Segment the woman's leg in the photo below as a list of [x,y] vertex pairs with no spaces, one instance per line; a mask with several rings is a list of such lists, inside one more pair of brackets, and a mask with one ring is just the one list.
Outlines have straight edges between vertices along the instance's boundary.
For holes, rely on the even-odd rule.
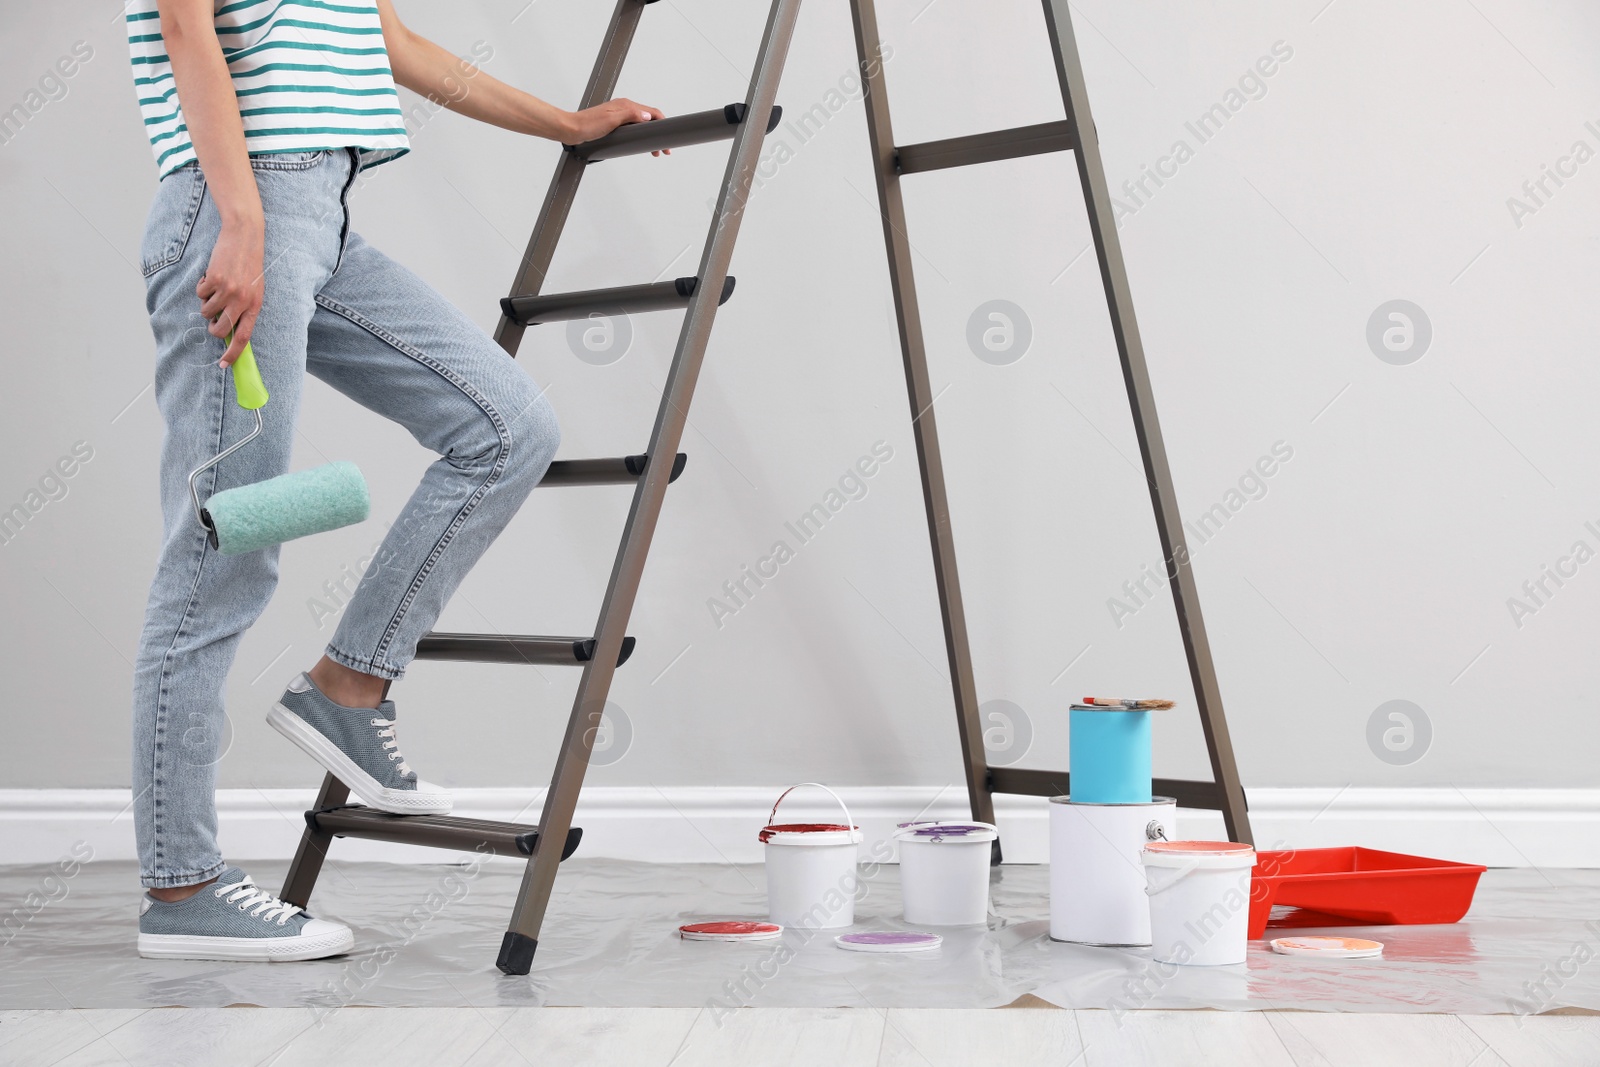
[[308,371],[368,408],[406,427],[420,443],[439,455],[389,532],[354,594],[326,651],[331,660],[365,675],[387,679],[400,678],[421,637],[432,628],[447,601],[543,476],[560,443],[555,414],[540,388],[480,328],[410,272],[351,233],[341,265],[318,294],[308,342]]
[[[223,343],[207,334],[195,291],[221,227],[198,168],[189,167],[162,180],[148,223],[142,253],[156,354],[156,397],[166,423],[160,482],[164,538],[145,617],[134,674],[132,776],[135,822],[143,885],[163,889],[193,886],[218,876],[224,866],[216,844],[215,781],[225,729],[224,690],[239,639],[264,608],[277,583],[277,549],[224,557],[212,548],[192,509],[187,480],[190,471],[254,429],[254,415],[237,406],[230,373],[217,365]],[[256,173],[266,215],[266,296],[252,342],[271,400],[262,410],[265,433],[200,478],[200,497],[275,476],[287,470],[302,384],[308,326],[314,313],[313,297],[333,271],[339,251],[343,157],[318,154],[267,157]]]

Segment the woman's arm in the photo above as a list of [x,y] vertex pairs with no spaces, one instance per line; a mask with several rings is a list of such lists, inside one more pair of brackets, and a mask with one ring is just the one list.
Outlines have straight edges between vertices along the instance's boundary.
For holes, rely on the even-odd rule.
[[212,322],[208,332],[218,337],[234,334],[220,362],[225,366],[233,363],[250,337],[264,294],[263,259],[264,225],[262,209],[249,158],[233,83],[215,31],[213,0],[157,0],[163,38],[177,86],[187,132],[221,219],[221,231],[196,292],[202,301],[201,313]]
[[[575,145],[604,135],[621,125],[664,117],[660,110],[621,97],[579,112],[568,112],[503,83],[403,26],[393,8],[391,0],[377,0],[394,81],[452,110],[502,128]],[[464,83],[470,78],[470,90]]]

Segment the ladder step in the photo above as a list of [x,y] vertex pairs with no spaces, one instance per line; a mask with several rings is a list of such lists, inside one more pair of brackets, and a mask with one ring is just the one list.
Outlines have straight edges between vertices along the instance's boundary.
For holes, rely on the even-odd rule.
[[[558,294],[505,297],[501,301],[502,312],[509,319],[524,326],[547,322],[586,318],[591,315],[619,315],[687,307],[698,286],[698,279],[692,276],[652,283]],[[724,304],[731,296],[735,286],[735,277],[727,275],[718,304]]]
[[[746,104],[739,102],[703,112],[623,125],[604,137],[568,147],[568,151],[590,162],[731,139],[745,118]],[[782,108],[774,104],[765,132],[771,133],[781,118]]]
[[[1065,772],[1009,767],[989,767],[988,782],[992,792],[1010,794],[1053,797],[1070,795],[1069,774]],[[1200,809],[1227,810],[1224,789],[1215,782],[1156,778],[1152,783],[1153,795],[1175,798],[1179,807]]]
[[[514,857],[531,856],[539,835],[536,826],[448,816],[425,815],[398,816],[359,805],[346,805],[327,809],[306,811],[305,818],[312,831],[339,837],[356,837]],[[572,855],[581,840],[582,829],[574,827],[569,830],[561,856],[563,861]]]
[[[540,487],[634,484],[645,471],[648,455],[642,454],[615,458],[583,459],[552,462],[541,482]],[[685,453],[677,453],[668,482],[676,481],[685,468],[687,457]]]
[[[436,633],[426,634],[418,643],[416,659],[513,664],[579,665],[592,659],[595,643],[592,638],[480,634]],[[636,638],[624,637],[617,663],[619,667],[626,662],[634,650]]]
[[912,173],[1075,149],[1079,143],[1072,122],[1067,119],[1053,122],[897,147],[895,151],[898,169],[902,173]]

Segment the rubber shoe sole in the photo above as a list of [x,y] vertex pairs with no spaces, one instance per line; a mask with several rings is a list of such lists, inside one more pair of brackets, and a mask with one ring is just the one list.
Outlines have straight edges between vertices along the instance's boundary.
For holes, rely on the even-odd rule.
[[450,794],[386,788],[362,769],[330,740],[281,703],[276,703],[266,716],[269,724],[349,788],[362,803],[377,810],[400,815],[447,814],[452,810],[453,802]]
[[143,958],[165,958],[222,961],[303,961],[348,953],[354,946],[353,933],[343,925],[329,924],[336,926],[335,930],[315,934],[289,937],[229,937],[141,933],[138,937],[138,953]]

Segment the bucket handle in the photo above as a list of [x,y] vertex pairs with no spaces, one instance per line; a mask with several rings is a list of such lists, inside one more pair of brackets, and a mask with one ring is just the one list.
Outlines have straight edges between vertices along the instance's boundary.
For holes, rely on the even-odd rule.
[[793,785],[784,791],[774,804],[768,820],[768,826],[776,825],[776,813],[779,805],[793,790],[806,786],[810,786],[822,789],[828,793],[839,804],[845,815],[844,825],[851,830],[855,830],[855,825],[843,800],[831,789],[821,783],[812,782]]
[[[1182,866],[1166,867],[1145,867],[1147,895],[1154,896],[1173,887],[1201,866],[1200,860],[1193,857],[1185,857]],[[1173,872],[1161,885],[1155,884],[1156,879],[1152,877],[1152,871],[1164,871]]]
[[[1147,895],[1154,896],[1175,886],[1200,866],[1199,860],[1186,856],[1184,865],[1175,867],[1145,867]],[[1163,883],[1157,886],[1156,879],[1151,876],[1153,870],[1162,870],[1175,872]]]

